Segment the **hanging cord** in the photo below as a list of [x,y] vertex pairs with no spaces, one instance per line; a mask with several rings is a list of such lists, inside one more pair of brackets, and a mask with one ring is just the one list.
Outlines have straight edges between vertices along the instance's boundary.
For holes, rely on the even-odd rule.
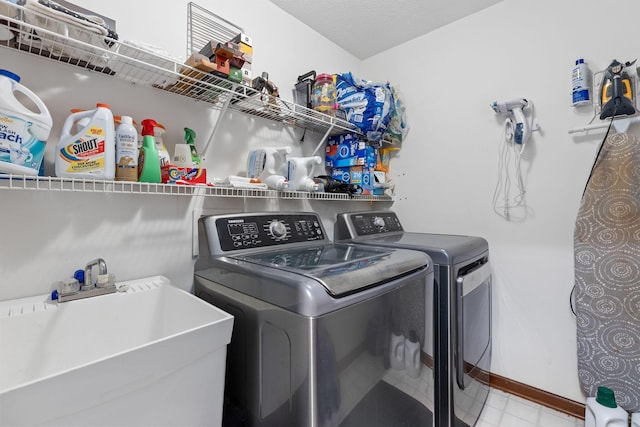
[[601,142],[595,158],[588,177],[583,190],[582,197],[584,197],[585,192],[594,172],[598,162],[602,150],[610,132],[614,118],[617,112],[617,106],[615,108],[605,135]]
[[[499,153],[498,172],[498,180],[494,189],[493,202],[494,212],[507,220],[511,220],[511,209],[517,208],[524,205],[526,191],[524,187],[524,182],[522,177],[521,160],[526,145],[526,141],[522,143],[518,150],[518,145],[512,142],[513,138],[514,126],[511,118],[507,118],[504,123]],[[512,159],[512,153],[513,151],[517,193],[512,204],[509,197],[511,190],[511,175],[509,170]],[[502,199],[503,205],[499,204]]]
[[576,289],[575,283],[570,293],[569,300],[569,302],[570,308],[575,318],[577,315],[575,308],[575,287]]

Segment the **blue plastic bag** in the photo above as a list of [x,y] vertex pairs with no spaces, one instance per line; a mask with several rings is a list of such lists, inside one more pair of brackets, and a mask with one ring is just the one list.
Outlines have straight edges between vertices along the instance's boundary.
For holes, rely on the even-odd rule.
[[393,109],[395,105],[391,88],[388,83],[382,84],[355,78],[348,72],[343,74],[338,74],[336,79],[337,101],[339,108],[345,112],[348,121],[359,128],[370,141],[381,142],[392,115]]

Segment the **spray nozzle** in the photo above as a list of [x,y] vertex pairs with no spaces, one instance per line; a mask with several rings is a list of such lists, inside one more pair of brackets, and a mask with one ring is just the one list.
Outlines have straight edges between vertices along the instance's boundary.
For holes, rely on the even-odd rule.
[[141,121],[142,127],[142,136],[154,136],[154,129],[157,125],[156,121],[152,119],[145,119]]
[[184,128],[185,134],[184,139],[187,144],[193,144],[195,140],[196,134],[192,129],[186,127]]

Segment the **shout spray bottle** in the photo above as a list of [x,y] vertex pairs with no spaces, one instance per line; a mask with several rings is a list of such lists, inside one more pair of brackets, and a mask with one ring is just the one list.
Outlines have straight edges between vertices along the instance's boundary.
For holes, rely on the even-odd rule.
[[160,161],[159,156],[155,141],[154,130],[156,123],[153,119],[146,119],[142,121],[142,132],[143,140],[139,155],[138,169],[140,182],[157,183],[162,183]]

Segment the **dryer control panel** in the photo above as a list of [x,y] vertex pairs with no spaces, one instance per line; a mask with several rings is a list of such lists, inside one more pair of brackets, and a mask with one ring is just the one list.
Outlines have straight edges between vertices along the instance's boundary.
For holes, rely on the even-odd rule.
[[286,244],[321,241],[325,239],[325,234],[319,217],[313,214],[287,214],[272,213],[268,214],[246,214],[235,216],[223,216],[215,218],[215,227],[219,244],[222,251],[227,251],[243,249],[252,249]]
[[351,231],[352,237],[372,235],[395,232],[402,232],[403,228],[397,216],[394,212],[384,211],[347,214],[338,218],[344,222],[346,215],[348,224],[347,226]]

